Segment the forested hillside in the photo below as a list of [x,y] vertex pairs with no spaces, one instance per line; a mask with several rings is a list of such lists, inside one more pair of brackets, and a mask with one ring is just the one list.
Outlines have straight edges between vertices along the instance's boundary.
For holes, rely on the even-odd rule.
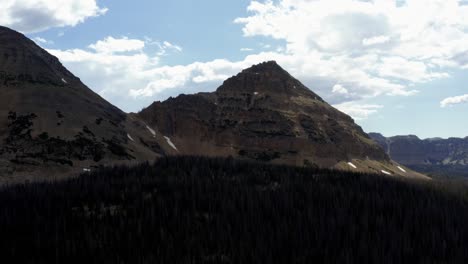
[[461,186],[454,188],[445,183],[433,181],[406,181],[396,178],[334,171],[238,162],[233,159],[212,159],[192,157],[170,157],[161,159],[154,164],[146,164],[135,167],[118,167],[104,169],[62,182],[33,184],[5,187],[0,191],[0,254],[6,263],[243,263],[468,263],[468,188]]

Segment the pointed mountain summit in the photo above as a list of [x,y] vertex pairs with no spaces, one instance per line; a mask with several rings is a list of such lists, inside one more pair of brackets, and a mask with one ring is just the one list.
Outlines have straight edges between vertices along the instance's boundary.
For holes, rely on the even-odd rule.
[[[135,116],[128,115],[102,98],[87,87],[61,64],[57,58],[53,56],[20,33],[4,27],[0,27],[0,176],[9,177],[20,175],[34,176],[39,175],[67,174],[72,171],[79,172],[101,164],[153,159],[159,155],[161,148],[157,142],[157,138],[150,133],[146,125]],[[163,139],[158,140],[164,143]]]
[[386,154],[350,117],[334,108],[292,76],[275,62],[271,61],[255,65],[228,79],[214,93],[201,93],[193,95],[181,95],[176,98],[171,98],[163,102],[156,102],[140,112],[139,116],[166,136],[171,139],[179,154],[211,156],[231,156],[245,159],[282,164],[334,168],[408,176],[421,176],[400,170],[397,166]]

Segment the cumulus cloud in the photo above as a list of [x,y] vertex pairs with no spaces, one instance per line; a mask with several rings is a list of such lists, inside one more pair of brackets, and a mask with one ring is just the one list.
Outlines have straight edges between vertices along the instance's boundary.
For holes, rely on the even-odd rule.
[[42,45],[53,44],[54,42],[43,38],[41,37],[36,37],[32,39],[34,40],[33,41],[40,45]]
[[[354,0],[279,0],[275,1],[252,1],[248,7],[249,15],[235,20],[241,26],[245,37],[260,37],[264,51],[249,55],[238,61],[221,59],[205,62],[196,62],[185,65],[167,66],[159,65],[160,57],[183,51],[182,47],[167,41],[139,40],[109,37],[84,49],[51,51],[92,87],[108,98],[121,97],[121,105],[118,100],[113,102],[127,110],[128,96],[137,100],[157,100],[180,93],[214,90],[224,79],[251,65],[267,60],[276,60],[279,64],[326,100],[359,120],[377,112],[382,106],[371,104],[355,104],[379,96],[410,96],[420,92],[412,88],[416,84],[449,77],[448,72],[455,68],[468,68],[468,6],[457,0],[374,0],[370,1]],[[281,47],[273,49],[270,43],[265,43],[265,37],[285,43]],[[154,56],[147,52],[148,46],[156,46],[159,50]],[[134,103],[142,107],[143,103]]]
[[98,53],[105,53],[105,54],[121,52],[137,51],[141,51],[145,46],[145,42],[141,40],[135,39],[128,39],[127,37],[123,37],[118,39],[109,36],[103,40],[99,40],[97,43],[89,45],[88,47],[94,50]]
[[344,103],[333,105],[334,107],[343,112],[346,113],[356,120],[358,121],[367,119],[370,115],[377,113],[378,109],[380,109],[384,107],[382,105],[368,104],[361,104],[354,102],[347,102],[345,103]]
[[109,99],[113,99],[113,96],[128,96],[125,90],[134,87],[144,87],[146,83],[144,76],[145,71],[149,68],[157,65],[158,61],[158,57],[152,57],[142,52],[118,52],[116,53],[105,51],[75,49],[65,50],[47,49],[50,53],[58,57],[65,65],[69,69],[83,80],[87,84],[96,91]]
[[349,93],[348,90],[341,85],[340,84],[336,84],[332,89],[332,93],[340,94],[344,94],[345,95]]
[[179,46],[171,43],[167,41],[163,41],[162,43],[158,42],[153,42],[153,44],[157,45],[159,48],[158,56],[163,56],[168,55],[171,51],[174,52],[181,52],[183,51],[182,47]]
[[390,37],[388,36],[377,36],[369,38],[365,38],[362,40],[362,44],[365,46],[369,46],[381,44],[388,42],[390,39]]
[[0,24],[25,33],[37,32],[56,27],[74,26],[85,21],[88,18],[102,15],[106,13],[108,9],[99,7],[96,0],[3,0],[0,12]]
[[465,95],[450,97],[446,98],[440,102],[440,106],[443,108],[454,105],[464,103],[468,103],[468,94],[465,94]]
[[[449,77],[448,71],[454,67],[468,68],[468,6],[457,0],[377,0],[368,1],[354,0],[280,0],[276,1],[252,1],[248,8],[252,15],[236,19],[236,23],[243,25],[243,34],[248,37],[262,36],[285,41],[287,54],[292,57],[313,58],[294,67],[301,71],[314,70],[321,78],[311,78],[330,83],[328,89],[333,90],[333,83],[346,83],[346,88],[349,92],[363,98],[375,96],[379,94],[411,95],[417,92],[411,89],[412,84],[428,82],[436,79]],[[338,99],[340,94],[335,93]]]
[[[270,55],[258,55],[241,62],[232,62],[225,60],[215,60],[208,62],[196,62],[188,65],[166,66],[159,64],[160,56],[164,56],[168,51],[183,52],[181,46],[165,41],[156,43],[150,39],[142,40],[137,39],[107,37],[88,46],[88,49],[72,49],[68,50],[48,49],[50,53],[58,57],[64,65],[78,76],[95,91],[125,110],[134,111],[141,109],[148,100],[153,100],[167,90],[176,90],[176,93],[185,92],[196,92],[201,89],[215,88],[220,82],[246,67],[270,58]],[[145,47],[157,44],[159,50],[152,57]],[[128,99],[135,98],[134,102]]]
[[420,61],[406,59],[402,57],[385,57],[381,59],[381,63],[376,65],[377,71],[379,76],[385,77],[408,81],[415,83],[420,82],[425,82],[437,79],[449,77],[449,73],[439,72],[431,72],[428,68],[428,64]]

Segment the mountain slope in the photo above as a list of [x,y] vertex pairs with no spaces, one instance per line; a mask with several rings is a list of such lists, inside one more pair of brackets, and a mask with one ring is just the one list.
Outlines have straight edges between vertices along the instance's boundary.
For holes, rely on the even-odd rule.
[[157,141],[164,142],[154,137],[137,117],[128,115],[106,101],[87,87],[76,77],[61,65],[58,59],[48,53],[23,35],[7,28],[0,26],[0,143],[0,176],[11,177],[22,175],[34,176],[49,174],[66,174],[70,171],[78,171],[102,164],[154,159],[160,154]]
[[369,133],[370,137],[380,144],[385,151],[391,158],[400,163],[427,173],[432,173],[436,175],[447,176],[451,175],[468,177],[468,137],[464,138],[455,138],[443,139],[439,138],[427,139],[422,140],[413,135],[403,136],[385,137],[378,133]]
[[180,154],[212,156],[229,156],[285,164],[327,167],[383,173],[382,171],[398,175],[408,175],[413,172],[405,172],[397,167],[377,144],[370,139],[350,117],[332,107],[279,66],[276,62],[271,61],[256,65],[227,80],[214,93],[201,93],[193,95],[181,95],[163,102],[156,102],[139,113],[141,117],[167,137]]

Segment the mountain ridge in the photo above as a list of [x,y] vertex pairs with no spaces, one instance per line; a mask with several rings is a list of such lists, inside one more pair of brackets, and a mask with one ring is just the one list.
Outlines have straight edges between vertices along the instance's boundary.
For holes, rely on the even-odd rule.
[[229,78],[212,93],[201,93],[189,95],[180,95],[162,102],[155,102],[138,113],[141,118],[173,141],[182,155],[230,156],[245,159],[300,166],[313,166],[351,170],[360,170],[382,174],[403,175],[405,170],[394,164],[378,145],[369,138],[362,128],[355,124],[352,118],[334,108],[282,68],[274,60],[252,66]]
[[400,163],[423,172],[430,173],[435,175],[448,176],[451,174],[468,177],[468,137],[462,138],[451,137],[447,139],[439,138],[420,139],[419,137],[413,135],[386,137],[379,133],[369,133],[369,136],[379,143],[384,150],[391,158]]
[[121,164],[132,164],[154,160],[162,156],[187,155],[232,157],[269,163],[328,168],[421,178],[425,176],[401,167],[390,159],[382,149],[347,115],[334,108],[273,61],[257,64],[228,79],[213,93],[200,93],[192,95],[180,95],[162,102],[155,102],[139,113],[125,113],[91,90],[63,66],[57,58],[51,55],[22,34],[1,26],[0,31],[0,143],[0,181],[45,180],[91,171],[101,166]]

